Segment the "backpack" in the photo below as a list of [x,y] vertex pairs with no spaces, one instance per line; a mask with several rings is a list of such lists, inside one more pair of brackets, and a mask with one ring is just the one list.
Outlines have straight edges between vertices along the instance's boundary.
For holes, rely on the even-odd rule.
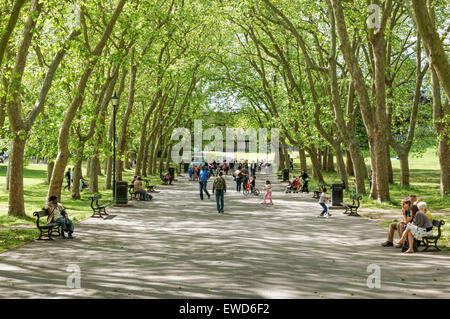
[[213,185],[214,189],[219,190],[224,190],[225,188],[225,180],[224,182],[223,178],[219,177],[215,179]]

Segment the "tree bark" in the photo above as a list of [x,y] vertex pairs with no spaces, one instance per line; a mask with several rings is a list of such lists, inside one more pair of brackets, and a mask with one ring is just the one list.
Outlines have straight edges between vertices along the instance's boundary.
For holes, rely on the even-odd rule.
[[20,11],[23,6],[25,2],[25,0],[16,0],[12,9],[8,23],[5,30],[4,31],[0,41],[0,69],[3,61],[4,54],[6,50],[9,39],[12,34],[19,17]]
[[13,216],[22,217],[26,216],[24,203],[23,184],[23,157],[25,146],[25,139],[21,139],[17,134],[12,141],[11,148],[11,152],[9,160],[9,192],[8,203],[9,207],[8,211],[8,215]]
[[333,153],[330,147],[329,149],[328,156],[327,167],[327,171],[332,172],[335,170],[334,167],[334,160]]
[[299,149],[300,168],[300,170],[305,170],[305,173],[307,170],[307,163],[305,151],[304,149]]
[[329,152],[328,148],[330,147],[326,146],[324,149],[322,159],[322,170],[327,171],[328,169],[328,150]]
[[92,53],[89,57],[87,65],[84,72],[78,82],[75,96],[66,112],[58,137],[58,154],[56,159],[54,171],[48,192],[48,196],[55,195],[60,198],[65,169],[70,155],[68,145],[68,139],[71,125],[79,107],[82,103],[84,94],[88,81],[97,62],[113,30],[115,24],[125,4],[126,0],[120,0],[111,18],[106,27],[100,40]]
[[442,42],[436,30],[431,5],[431,1],[429,1],[430,11],[427,9],[426,0],[411,0],[417,26],[420,34],[429,53],[428,57],[430,64],[434,69],[445,92],[448,100],[450,98],[450,64]]
[[320,162],[318,159],[317,149],[313,146],[307,148],[308,153],[309,153],[312,165],[313,171],[313,178],[319,179],[318,180],[318,182],[324,184],[325,182],[323,178],[323,176],[320,169]]
[[82,156],[80,156],[76,162],[73,169],[74,170],[73,174],[72,191],[72,199],[79,199],[81,198],[80,189],[80,179],[82,176]]
[[352,161],[351,155],[349,151],[346,151],[346,170],[348,175],[350,176],[354,176],[353,162]]
[[54,161],[51,161],[49,158],[47,165],[47,181],[46,181],[48,185],[50,183],[51,177],[53,170],[54,165]]

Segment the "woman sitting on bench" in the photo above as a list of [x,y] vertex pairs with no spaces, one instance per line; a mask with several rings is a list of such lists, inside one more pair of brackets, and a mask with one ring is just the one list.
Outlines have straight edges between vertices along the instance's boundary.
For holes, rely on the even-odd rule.
[[48,203],[44,206],[44,210],[47,210],[49,214],[47,221],[48,224],[52,223],[53,221],[61,225],[61,234],[63,239],[66,239],[64,232],[67,231],[69,239],[73,238],[72,234],[74,231],[74,227],[73,222],[69,219],[64,207],[58,202],[57,196],[50,196]]
[[143,200],[148,201],[149,199],[149,197],[147,193],[142,184],[142,179],[140,176],[136,178],[138,179],[134,181],[134,192],[140,194],[140,200]]
[[[427,214],[427,204],[424,202],[419,202],[416,209],[414,209],[416,205],[411,206],[412,217],[413,215],[413,221],[408,224],[400,240],[395,247],[400,248],[405,242],[408,237],[408,250],[405,251],[405,253],[414,253],[414,239],[420,240],[424,237],[433,236],[433,226],[432,221]],[[418,208],[419,211],[415,212]]]

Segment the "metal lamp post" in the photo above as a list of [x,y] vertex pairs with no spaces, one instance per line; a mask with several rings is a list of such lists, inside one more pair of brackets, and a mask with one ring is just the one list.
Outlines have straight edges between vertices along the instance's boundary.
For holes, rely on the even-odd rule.
[[115,204],[116,198],[116,110],[118,105],[119,99],[116,94],[116,92],[114,92],[114,94],[111,98],[112,103],[113,107],[113,200]]
[[160,115],[159,122],[160,120],[160,141],[159,145],[160,151],[160,177],[162,174],[162,154],[163,156],[162,151],[162,129],[163,119]]

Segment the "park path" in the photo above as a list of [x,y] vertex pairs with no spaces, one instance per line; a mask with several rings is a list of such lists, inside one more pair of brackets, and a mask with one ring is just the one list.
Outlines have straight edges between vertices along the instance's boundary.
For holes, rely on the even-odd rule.
[[[129,207],[117,207],[109,210],[112,219],[88,218],[76,224],[76,238],[72,240],[36,241],[0,254],[0,298],[7,298],[375,298],[450,298],[450,254],[446,252],[430,252],[405,255],[395,248],[384,248],[379,245],[386,239],[386,229],[366,218],[349,217],[336,210],[330,219],[317,218],[321,208],[310,194],[283,194],[284,186],[270,176],[274,186],[273,198],[275,205],[267,208],[261,205],[262,196],[247,198],[234,191],[233,177],[227,177],[228,192],[225,197],[225,214],[217,214],[213,198],[199,201],[198,184],[180,176],[173,186],[161,186],[151,202],[132,202]],[[371,264],[379,265],[381,272],[381,288],[367,288],[367,267]],[[71,273],[66,271],[70,264],[80,268],[81,288],[67,288],[66,281]],[[264,175],[259,175],[257,185],[261,190]]]

